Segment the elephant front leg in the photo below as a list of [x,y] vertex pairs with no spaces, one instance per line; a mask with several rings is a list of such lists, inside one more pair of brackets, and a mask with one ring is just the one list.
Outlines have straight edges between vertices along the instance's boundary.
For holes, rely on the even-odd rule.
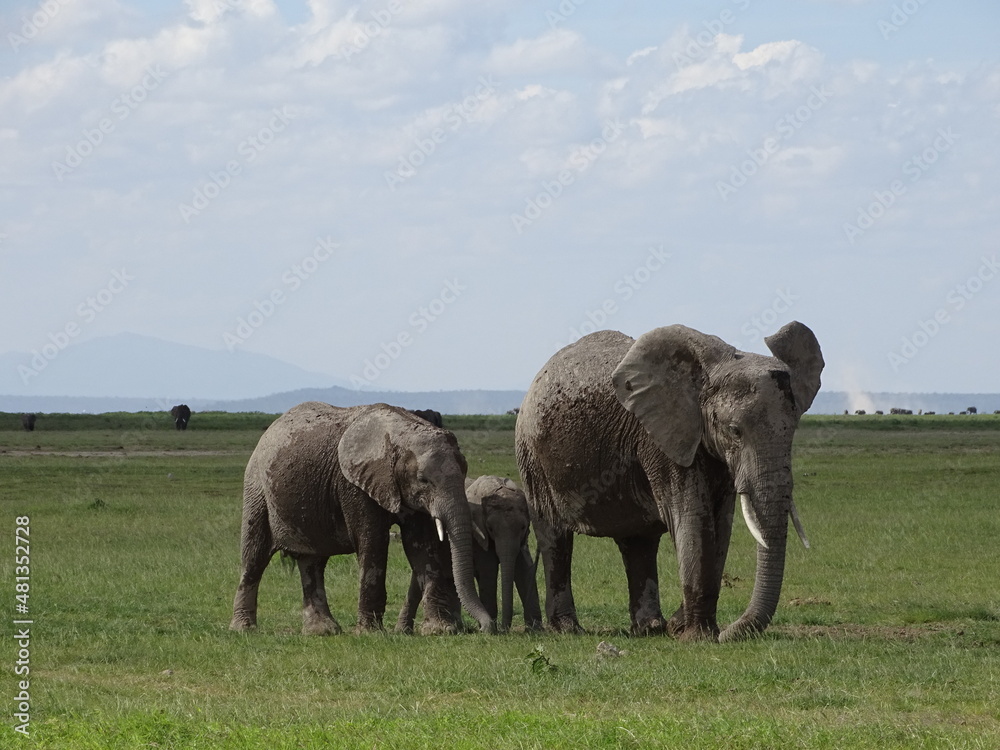
[[657,565],[657,556],[660,537],[636,537],[616,539],[625,567],[628,584],[630,602],[631,630],[633,635],[645,635],[663,633],[666,628],[666,623],[661,611],[660,604]]
[[359,567],[359,594],[356,633],[381,631],[383,627],[383,618],[387,602],[386,585],[386,576],[388,560],[389,536],[389,528],[387,524],[384,529],[374,530],[369,529],[367,534],[356,542],[357,556]]
[[342,628],[333,617],[329,608],[326,594],[324,576],[325,568],[329,558],[324,556],[310,556],[304,555],[297,558],[303,590],[303,635],[330,635],[342,633]]
[[678,561],[679,574],[683,595],[682,607],[672,616],[669,630],[682,640],[714,640],[718,638],[717,607],[721,584],[717,530],[712,512],[701,512],[678,514],[674,537]]
[[543,564],[546,592],[545,608],[549,627],[558,632],[583,633],[583,629],[578,622],[572,588],[572,572],[573,532],[555,529],[543,519],[537,517],[533,522]]
[[415,572],[411,572],[411,577],[406,598],[401,608],[397,621],[396,632],[404,634],[412,634],[414,630],[415,617],[423,596],[422,585]]
[[423,635],[459,633],[463,626],[460,603],[452,572],[450,547],[447,542],[441,542],[437,537],[437,532],[433,520],[426,514],[415,513],[400,522],[401,535],[404,551],[412,568],[411,593],[415,584],[422,598],[424,617],[420,630]]

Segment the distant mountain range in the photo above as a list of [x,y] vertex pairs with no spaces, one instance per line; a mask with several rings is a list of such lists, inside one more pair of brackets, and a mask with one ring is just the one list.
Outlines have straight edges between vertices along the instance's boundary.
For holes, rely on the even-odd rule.
[[348,384],[328,375],[310,372],[272,357],[240,350],[232,352],[202,348],[129,333],[123,333],[70,344],[61,349],[52,341],[30,352],[11,352],[0,355],[0,394],[31,398],[52,396],[136,399],[155,404],[197,398],[208,400],[255,398],[264,394],[306,387],[323,387]]
[[[240,351],[232,353],[201,348],[134,334],[120,334],[69,345],[62,349],[54,346],[26,353],[13,352],[0,355],[0,411],[48,413],[167,411],[173,404],[185,402],[195,411],[215,411],[280,413],[303,401],[316,400],[341,406],[383,402],[414,409],[433,409],[448,414],[500,414],[521,405],[524,390],[472,390],[416,392],[356,391],[329,375],[310,372],[269,356]],[[821,391],[809,412],[813,414],[841,414],[862,409],[870,413],[898,408],[943,413],[965,411],[970,406],[985,414],[1000,410],[1000,394],[950,394],[854,393]]]
[[323,374],[310,372],[272,357],[238,350],[232,353],[170,342],[151,337],[125,333],[58,347],[57,342],[50,342],[36,351],[0,353],[0,411],[50,413],[165,411],[176,403],[186,403],[194,410],[282,412],[303,401],[318,400],[345,406],[383,401],[408,408],[429,408],[445,413],[502,413],[520,405],[524,394],[520,391],[485,391],[477,390],[415,393],[359,391],[346,387],[348,382]]

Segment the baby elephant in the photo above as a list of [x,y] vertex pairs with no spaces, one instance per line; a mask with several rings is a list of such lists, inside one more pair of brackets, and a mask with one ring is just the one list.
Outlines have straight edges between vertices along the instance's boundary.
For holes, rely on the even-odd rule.
[[499,622],[501,630],[509,630],[512,621],[513,589],[515,585],[522,603],[526,628],[530,630],[541,630],[542,621],[536,577],[536,567],[528,547],[529,511],[524,493],[512,480],[495,476],[481,476],[467,487],[466,492],[472,513],[473,537],[478,543],[474,548],[474,560],[480,599],[493,617],[497,616],[496,584],[498,568],[501,580],[501,614]]
[[[537,630],[543,628],[536,577],[536,566],[528,549],[529,513],[524,493],[511,480],[495,476],[484,476],[466,482],[466,492],[472,517],[474,544],[473,555],[479,596],[488,613],[497,618],[497,574],[501,579],[501,615],[499,623],[500,630],[509,630],[512,622],[513,592],[515,584],[523,606],[526,629]],[[415,613],[423,595],[426,608],[428,594],[413,575],[406,601],[401,611],[397,629],[406,632],[412,631]]]
[[[425,590],[456,592],[461,603],[485,631],[494,631],[494,623],[474,591],[471,519],[463,488],[467,465],[452,433],[435,427],[404,410],[384,404],[339,408],[314,401],[298,405],[277,419],[262,436],[246,467],[241,538],[242,572],[235,598],[231,630],[249,630],[256,626],[258,584],[273,554],[279,550],[289,553],[298,563],[303,589],[303,631],[308,634],[331,634],[342,630],[329,610],[323,576],[329,556],[357,553],[360,583],[357,631],[380,630],[386,603],[386,577],[390,526],[399,524],[405,553]],[[447,604],[430,616],[449,627],[456,613]],[[428,596],[428,602],[449,601],[449,596]]]

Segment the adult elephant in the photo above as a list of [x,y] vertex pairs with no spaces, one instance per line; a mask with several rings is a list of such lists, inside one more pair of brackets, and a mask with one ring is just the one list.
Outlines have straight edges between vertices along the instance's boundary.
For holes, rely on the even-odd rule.
[[25,413],[20,416],[22,428],[26,431],[33,431],[36,423],[36,414],[32,413]]
[[[358,631],[381,630],[386,601],[386,575],[390,525],[399,524],[405,552],[412,567],[445,589],[455,588],[463,606],[485,632],[494,630],[494,623],[474,591],[471,519],[463,488],[467,465],[452,434],[429,424],[402,409],[383,404],[340,408],[313,401],[296,406],[277,419],[262,436],[245,470],[241,541],[242,571],[234,602],[231,630],[247,630],[256,626],[258,584],[273,554],[281,549],[297,560],[303,588],[303,633],[328,635],[342,630],[328,608],[323,572],[330,556],[357,553],[359,568]],[[448,624],[451,611],[430,613]],[[446,533],[450,543],[450,561],[443,541]]]
[[190,408],[185,403],[173,406],[170,412],[171,416],[174,420],[176,430],[186,430],[191,414]]
[[[765,630],[776,610],[783,578],[787,525],[790,514],[805,543],[792,498],[791,449],[797,423],[819,390],[823,359],[816,337],[805,325],[793,321],[765,340],[773,356],[741,352],[718,338],[678,325],[655,329],[634,340],[619,332],[600,330],[557,352],[537,375],[526,396],[515,428],[516,452],[544,562],[547,621],[557,631],[579,631],[571,583],[573,533],[614,538],[620,550],[628,582],[632,632],[639,634],[666,630],[685,639],[740,640]],[[758,544],[756,576],[749,606],[740,618],[720,633],[716,616],[737,494],[746,520]],[[661,613],[656,559],[660,538],[668,530],[675,541],[683,596],[681,606],[667,622]]]

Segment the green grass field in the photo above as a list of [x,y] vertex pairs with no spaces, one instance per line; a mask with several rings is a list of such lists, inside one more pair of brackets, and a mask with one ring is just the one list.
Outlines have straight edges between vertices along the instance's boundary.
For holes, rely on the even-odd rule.
[[[0,591],[6,591],[7,634],[16,632],[15,518],[30,516],[30,740],[15,732],[18,646],[11,637],[0,653],[5,718],[0,726],[0,747],[81,748],[891,748],[997,748],[1000,734],[1000,417],[806,417],[798,433],[794,463],[796,500],[814,548],[806,552],[791,536],[782,601],[772,626],[760,640],[736,644],[681,644],[664,637],[630,639],[623,569],[613,541],[580,537],[575,550],[575,594],[586,635],[337,636],[301,637],[299,576],[274,560],[261,585],[258,633],[237,635],[227,630],[238,572],[241,483],[245,462],[272,415],[195,414],[188,432],[178,433],[164,414],[40,415],[36,432],[21,432],[16,415],[0,414],[0,525],[8,541],[0,553]],[[516,477],[511,417],[446,417],[469,461],[471,475],[492,473]],[[736,522],[719,619],[727,623],[743,611],[753,582],[754,545],[741,520]],[[346,628],[353,625],[357,592],[355,559],[333,558],[326,573],[332,611]],[[387,622],[402,603],[409,575],[402,549],[392,545]],[[665,609],[676,606],[679,596],[671,544],[665,540],[660,560]],[[628,652],[619,658],[597,656],[602,639]]]

